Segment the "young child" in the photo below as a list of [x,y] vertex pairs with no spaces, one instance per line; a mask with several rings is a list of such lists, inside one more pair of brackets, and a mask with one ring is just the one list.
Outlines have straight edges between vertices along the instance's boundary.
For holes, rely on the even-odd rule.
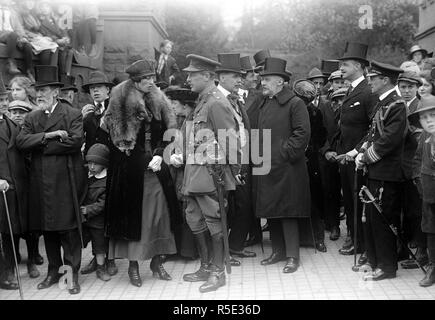
[[85,200],[80,209],[82,214],[85,218],[83,225],[83,235],[85,245],[92,240],[92,250],[97,263],[97,268],[96,273],[98,278],[104,281],[109,281],[111,278],[107,271],[105,263],[105,257],[107,250],[108,242],[104,235],[104,211],[106,195],[106,181],[107,169],[109,162],[109,151],[108,147],[102,144],[94,144],[89,150],[86,156],[86,160],[88,164],[89,173],[88,188]]
[[413,175],[420,178],[422,190],[423,207],[421,227],[423,232],[427,234],[427,247],[429,259],[429,263],[426,270],[427,272],[425,276],[419,283],[420,286],[427,287],[435,283],[435,96],[430,95],[422,98],[416,110],[408,116],[410,124],[424,129],[420,139],[419,146],[416,153],[416,161],[420,162],[419,171],[420,175]]

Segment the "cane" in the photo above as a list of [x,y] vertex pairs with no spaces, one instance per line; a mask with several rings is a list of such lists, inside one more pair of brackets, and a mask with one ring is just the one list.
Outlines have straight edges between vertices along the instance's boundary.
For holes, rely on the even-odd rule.
[[6,196],[6,192],[7,191],[3,190],[3,197],[5,205],[6,213],[11,240],[15,265],[16,273],[19,289],[20,296],[21,300],[25,300],[24,299],[21,282],[17,258],[16,251],[13,234],[12,225],[11,223],[9,210]]
[[[375,207],[380,215],[382,219],[388,226],[393,233],[397,238],[402,245],[406,248],[407,252],[412,258],[423,272],[426,275],[426,271],[423,266],[421,266],[417,260],[416,256],[414,254],[409,248],[406,243],[398,232],[396,227],[391,222],[390,224],[388,220],[383,213],[383,211],[377,200],[372,194],[366,186],[362,186],[361,190],[359,194],[361,201],[365,202],[366,203],[372,203]],[[365,193],[369,200],[364,199],[364,195]]]
[[358,272],[359,268],[357,264],[357,245],[358,247],[357,238],[357,230],[358,226],[357,215],[358,195],[358,169],[356,165],[355,167],[354,180],[354,188],[353,219],[353,223],[354,237],[353,241],[354,245],[354,264],[352,268],[353,271]]

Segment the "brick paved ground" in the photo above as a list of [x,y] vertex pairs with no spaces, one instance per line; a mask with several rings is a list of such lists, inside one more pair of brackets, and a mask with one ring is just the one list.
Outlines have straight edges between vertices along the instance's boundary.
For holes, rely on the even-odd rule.
[[[265,267],[260,265],[260,261],[268,256],[271,251],[270,241],[266,240],[264,245],[265,251],[263,255],[259,245],[252,248],[257,254],[256,258],[242,259],[242,267],[233,267],[233,273],[227,277],[227,285],[216,292],[204,294],[199,293],[198,288],[201,283],[187,283],[182,280],[182,274],[196,270],[199,266],[199,261],[189,261],[179,260],[166,262],[165,267],[174,279],[167,282],[153,278],[147,261],[140,263],[140,272],[144,285],[139,289],[129,284],[127,272],[128,260],[117,260],[119,273],[106,283],[97,279],[95,274],[80,276],[81,294],[73,296],[56,286],[43,290],[37,290],[36,286],[44,278],[47,265],[40,266],[41,278],[30,279],[26,271],[25,261],[20,265],[20,271],[25,299],[64,299],[68,300],[119,299],[133,300],[156,299],[166,300],[177,299],[185,300],[218,299],[228,300],[283,299],[320,299],[341,300],[345,299],[374,300],[424,299],[435,300],[435,286],[423,289],[417,285],[422,276],[421,270],[407,270],[399,269],[397,278],[378,282],[365,282],[361,280],[362,273],[356,273],[351,270],[353,263],[353,256],[343,256],[337,253],[344,240],[344,235],[336,242],[329,241],[329,233],[326,237],[327,253],[315,253],[312,248],[301,248],[301,266],[295,274],[282,274],[284,262]],[[19,299],[19,292],[0,290],[0,300],[10,300]],[[83,253],[82,266],[92,259],[89,246]],[[22,240],[21,252],[25,260],[25,251]],[[41,252],[45,251],[41,240]],[[345,228],[342,222],[342,235]]]

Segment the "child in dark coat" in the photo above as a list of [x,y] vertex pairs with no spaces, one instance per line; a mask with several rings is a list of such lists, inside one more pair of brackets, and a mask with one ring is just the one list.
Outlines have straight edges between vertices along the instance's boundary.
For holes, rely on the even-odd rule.
[[81,212],[85,219],[83,226],[83,234],[85,246],[90,240],[92,243],[92,250],[96,260],[97,266],[96,273],[98,278],[104,281],[110,280],[111,278],[107,271],[105,263],[105,259],[108,243],[107,239],[104,235],[104,210],[106,198],[106,181],[107,169],[109,161],[109,149],[104,144],[94,144],[89,150],[86,156],[86,160],[88,164],[89,173],[88,186],[86,197],[81,207]]
[[418,174],[414,175],[420,179],[423,202],[422,219],[421,226],[422,230],[427,236],[427,247],[429,259],[429,263],[426,270],[427,272],[425,276],[419,283],[420,286],[427,287],[435,283],[435,96],[422,97],[415,111],[409,115],[409,121],[411,125],[422,128],[424,131],[420,138],[419,146],[416,153],[416,160],[421,163]]

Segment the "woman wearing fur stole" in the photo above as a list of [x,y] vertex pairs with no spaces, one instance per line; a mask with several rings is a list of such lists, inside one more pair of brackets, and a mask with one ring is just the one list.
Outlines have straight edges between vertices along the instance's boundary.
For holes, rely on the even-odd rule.
[[110,259],[126,257],[129,261],[128,275],[132,284],[139,287],[143,284],[139,272],[138,261],[152,258],[150,267],[154,275],[164,280],[172,280],[163,267],[161,255],[176,254],[176,247],[172,230],[180,211],[174,186],[171,179],[168,167],[162,160],[163,150],[163,134],[166,129],[176,128],[176,119],[168,99],[154,84],[155,74],[154,61],[140,60],[127,67],[126,71],[130,78],[112,89],[109,107],[103,119],[103,125],[110,135],[110,158],[107,181],[106,220],[106,235],[110,238],[108,255]]

